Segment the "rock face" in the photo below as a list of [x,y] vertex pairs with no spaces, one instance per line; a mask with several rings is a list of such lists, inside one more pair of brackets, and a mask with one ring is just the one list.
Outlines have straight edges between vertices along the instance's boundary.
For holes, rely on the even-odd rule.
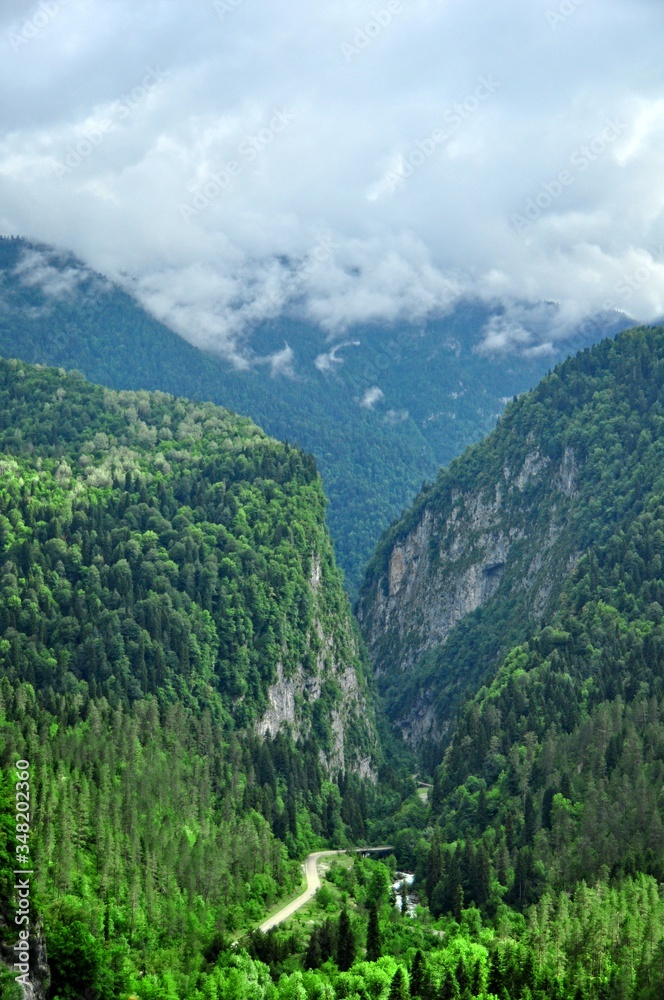
[[[325,596],[324,569],[319,554],[313,554],[309,583],[313,599],[319,610],[309,640],[310,651],[315,651],[313,670],[302,663],[289,676],[285,676],[282,664],[277,666],[277,675],[268,692],[269,706],[255,726],[260,735],[275,735],[287,725],[294,739],[309,735],[311,727],[311,709],[322,697],[329,712],[329,745],[319,748],[321,763],[329,771],[354,771],[362,777],[375,777],[374,758],[377,748],[372,709],[368,702],[366,688],[358,672],[361,662],[361,653],[357,636],[350,627],[350,615],[344,628],[337,617],[334,633],[326,628],[323,604]],[[309,711],[303,711],[303,706],[308,706]]]
[[[572,569],[580,553],[571,551],[565,533],[568,507],[576,495],[579,468],[572,449],[567,448],[556,462],[532,445],[518,461],[506,460],[487,483],[486,476],[478,486],[465,486],[464,477],[447,472],[428,498],[424,495],[404,526],[399,526],[382,556],[379,571],[361,593],[357,616],[383,691],[400,686],[399,698],[388,697],[388,711],[409,742],[416,744],[428,737],[438,740],[445,736],[451,714],[441,713],[435,703],[440,678],[434,676],[421,683],[422,658],[444,647],[454,627],[491,602],[518,602],[532,621],[542,616],[552,593]],[[456,686],[463,685],[463,678],[455,678]]]
[[[475,692],[489,681],[505,656],[553,618],[564,584],[583,553],[605,545],[611,534],[638,512],[648,489],[659,489],[661,382],[662,328],[633,329],[570,358],[544,378],[535,389],[511,402],[492,433],[442,470],[434,484],[425,486],[413,506],[383,537],[370,564],[358,605],[358,616],[390,718],[412,744],[443,741],[465,691]],[[440,746],[431,748],[430,760],[440,759]]]

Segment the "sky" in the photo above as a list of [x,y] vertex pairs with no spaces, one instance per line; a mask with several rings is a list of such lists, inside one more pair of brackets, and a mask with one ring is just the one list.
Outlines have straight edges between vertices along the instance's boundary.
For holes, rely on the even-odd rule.
[[611,307],[646,322],[664,315],[664,4],[655,0],[313,0],[4,0],[0,8],[0,235],[21,235],[71,249],[94,269],[126,285],[152,312],[194,343],[215,349],[242,364],[256,322],[288,312],[308,319],[342,342],[354,322],[424,322],[470,294],[504,305],[507,318],[487,326],[484,347],[490,351],[519,350],[524,344],[524,303],[558,303],[556,327],[532,336],[563,337],[584,317]]

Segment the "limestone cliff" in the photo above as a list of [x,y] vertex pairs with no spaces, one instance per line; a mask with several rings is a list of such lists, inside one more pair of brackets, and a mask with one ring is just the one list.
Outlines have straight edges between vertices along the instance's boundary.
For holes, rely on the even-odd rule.
[[[425,653],[445,644],[452,629],[468,615],[490,602],[501,590],[526,601],[534,618],[541,617],[553,588],[561,582],[574,565],[579,553],[566,550],[565,540],[561,541],[570,499],[574,498],[578,470],[572,449],[567,449],[556,464],[533,448],[518,466],[503,465],[495,482],[466,490],[449,485],[443,494],[423,503],[414,524],[391,545],[382,572],[362,595],[357,613],[378,677],[384,680],[397,671],[412,676]],[[433,685],[430,691],[420,691],[407,713],[396,718],[408,739],[418,743],[425,735],[442,736],[447,720],[434,712]],[[542,491],[549,497],[545,510],[538,507]]]
[[277,664],[276,676],[268,691],[269,706],[255,725],[259,735],[274,735],[287,725],[294,739],[309,735],[312,725],[313,708],[318,704],[319,714],[325,717],[327,739],[319,751],[322,765],[330,772],[351,770],[363,777],[375,777],[378,747],[373,711],[363,674],[361,641],[351,625],[350,614],[334,616],[333,629],[324,605],[328,596],[325,567],[319,553],[313,553],[309,585],[316,610],[312,631],[308,638],[308,656],[286,677],[282,663]]
[[[511,403],[494,432],[442,471],[434,484],[424,488],[411,510],[386,533],[369,568],[356,610],[390,717],[412,744],[443,740],[463,692],[484,682],[513,643],[524,641],[532,627],[546,621],[564,583],[585,549],[601,540],[633,499],[634,485],[628,478],[634,460],[636,415],[630,420],[631,399],[620,383],[607,360],[613,350],[627,378],[642,374],[638,365],[625,365],[621,354],[640,350],[637,334],[627,333],[615,345],[612,340],[561,365],[532,392]],[[611,401],[612,421],[606,421],[607,399]]]

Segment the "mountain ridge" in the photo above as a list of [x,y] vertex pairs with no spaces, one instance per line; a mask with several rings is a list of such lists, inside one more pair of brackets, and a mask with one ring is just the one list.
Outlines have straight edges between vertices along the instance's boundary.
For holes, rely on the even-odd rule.
[[[391,717],[405,727],[413,743],[422,742],[428,729],[436,740],[444,740],[463,689],[478,684],[505,651],[551,614],[562,587],[583,552],[597,544],[652,484],[630,480],[646,439],[656,439],[658,381],[656,359],[663,340],[661,328],[636,328],[587,350],[559,366],[534,389],[509,405],[495,430],[481,443],[470,448],[421,493],[412,509],[383,536],[368,570],[357,611]],[[597,428],[596,413],[605,409],[607,397],[615,401],[616,413],[606,412],[604,429]],[[602,461],[606,451],[613,455],[609,464],[616,481],[613,486]],[[634,403],[635,385],[645,403]],[[438,699],[441,716],[431,707]],[[641,419],[638,434],[630,429]]]
[[[427,324],[366,325],[349,328],[341,342],[330,341],[326,333],[294,317],[262,322],[250,332],[254,362],[244,372],[196,348],[153,318],[124,291],[85,268],[73,255],[18,240],[0,240],[0,353],[25,360],[81,370],[89,379],[116,389],[158,389],[195,399],[212,401],[250,415],[274,437],[297,442],[316,455],[330,501],[328,520],[351,596],[355,596],[363,571],[381,531],[409,504],[422,483],[493,426],[507,399],[533,385],[556,359],[575,347],[576,339],[553,346],[551,356],[513,356],[500,364],[476,350],[487,322],[503,321],[498,313],[478,302],[462,302],[448,315]],[[577,333],[580,346],[625,323],[625,317],[607,316]],[[285,344],[290,346],[292,376],[267,362],[283,353]],[[555,307],[549,306],[551,324],[556,325]],[[538,329],[549,321],[537,313]]]

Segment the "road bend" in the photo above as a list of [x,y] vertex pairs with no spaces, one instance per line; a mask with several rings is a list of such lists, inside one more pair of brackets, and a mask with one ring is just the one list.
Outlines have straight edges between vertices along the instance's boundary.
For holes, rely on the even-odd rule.
[[[344,850],[330,850],[315,852],[307,857],[304,865],[307,884],[306,890],[298,897],[283,907],[277,913],[266,919],[258,928],[264,933],[286,920],[309,901],[315,894],[321,884],[318,868],[318,863],[322,858],[348,853]],[[390,844],[379,847],[371,848],[355,848],[351,853],[383,853],[392,849]]]

